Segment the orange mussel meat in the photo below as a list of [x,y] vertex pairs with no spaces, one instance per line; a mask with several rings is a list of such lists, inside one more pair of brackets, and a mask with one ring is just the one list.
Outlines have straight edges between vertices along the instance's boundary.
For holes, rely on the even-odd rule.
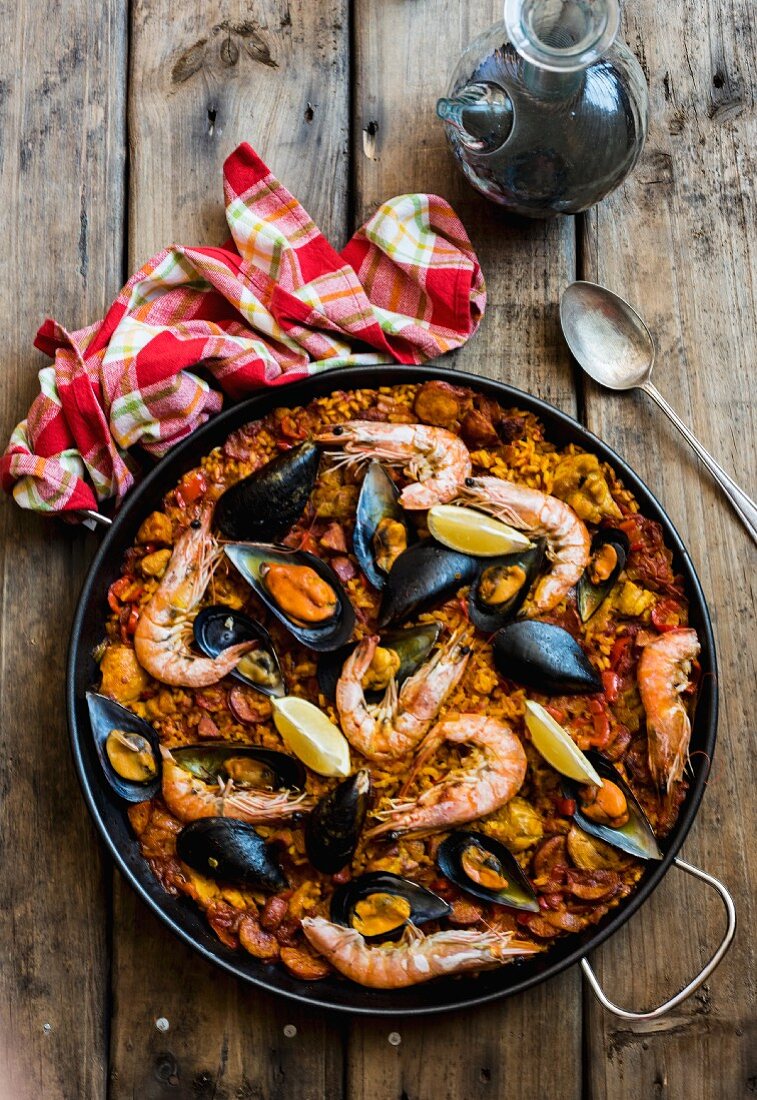
[[267,591],[282,611],[295,622],[306,624],[323,623],[333,618],[338,608],[338,599],[335,590],[309,566],[277,563],[266,563],[261,570],[261,577]]

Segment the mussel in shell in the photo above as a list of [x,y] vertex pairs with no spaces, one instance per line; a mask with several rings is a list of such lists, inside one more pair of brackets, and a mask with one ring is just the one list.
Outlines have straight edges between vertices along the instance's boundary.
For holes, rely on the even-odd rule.
[[539,905],[534,890],[514,857],[506,847],[494,838],[476,831],[457,830],[446,837],[437,851],[437,865],[444,876],[461,889],[478,898],[492,903],[532,912],[539,912]]
[[308,441],[290,449],[233,485],[222,494],[215,507],[214,522],[224,537],[237,541],[274,542],[286,535],[302,514],[315,484],[320,460],[320,452],[314,443]]
[[263,544],[242,543],[225,545],[225,553],[266,606],[305,647],[319,651],[333,650],[345,643],[352,633],[355,620],[354,610],[337,575],[325,561],[307,552]]
[[216,784],[219,779],[225,781],[232,779],[236,786],[275,790],[305,790],[306,772],[301,762],[294,757],[276,750],[253,746],[227,743],[222,745],[197,744],[171,749],[171,755],[177,764],[205,783]]
[[114,700],[93,692],[87,692],[86,697],[95,747],[107,780],[114,791],[123,800],[134,803],[149,800],[159,792],[161,780],[161,761],[158,735],[151,725]]
[[504,677],[546,695],[590,694],[602,691],[602,681],[579,644],[567,631],[555,625],[535,620],[511,622],[498,631],[493,640],[494,661],[498,670]]
[[[388,631],[382,634],[374,659],[388,652],[394,655],[394,660],[387,662],[387,673],[393,675],[398,687],[426,661],[437,642],[442,630],[442,623],[432,622],[402,630]],[[337,685],[344,663],[356,646],[351,643],[339,649],[319,656],[317,671],[319,689],[330,702],[335,699]],[[374,702],[382,695],[388,681],[388,675],[380,681],[376,677],[366,687],[365,694],[369,702]]]
[[214,605],[203,609],[196,617],[193,625],[194,639],[199,649],[208,656],[215,657],[224,650],[236,644],[252,641],[257,643],[254,649],[246,653],[232,672],[231,676],[268,696],[280,697],[285,694],[285,686],[279,662],[270,637],[266,629],[240,612],[221,605]]
[[577,585],[576,591],[578,612],[582,622],[588,621],[597,610],[613,588],[626,562],[629,550],[629,541],[626,533],[617,528],[604,528],[597,532],[592,540],[589,562]]
[[451,913],[451,906],[433,892],[418,884],[388,872],[369,872],[336,889],[331,900],[331,919],[336,923],[356,929],[367,941],[378,941],[398,938],[408,923],[418,926],[429,921],[439,920]]
[[406,515],[398,502],[399,492],[391,478],[380,463],[374,460],[369,465],[362,484],[358,500],[353,537],[354,552],[365,575],[376,589],[383,589],[387,576],[398,556],[407,548],[409,540],[409,528]]
[[540,542],[530,548],[492,560],[482,568],[469,593],[469,611],[471,620],[480,629],[487,632],[494,632],[515,616],[525,600],[532,585],[542,566],[545,552],[544,544]]
[[222,817],[207,817],[192,822],[184,827],[176,838],[176,851],[179,859],[198,872],[215,880],[272,891],[286,889],[287,882],[270,846],[252,825],[235,819]]
[[433,540],[429,539],[411,546],[396,559],[383,590],[378,625],[380,629],[392,623],[405,620],[432,604],[441,603],[455,594],[459,588],[473,581],[480,567],[480,559],[448,549]]
[[321,799],[308,818],[305,830],[306,851],[311,864],[318,870],[327,874],[335,874],[352,860],[364,822],[370,800],[371,788],[370,770],[362,769],[353,776],[343,781]]
[[584,753],[602,780],[602,788],[591,785],[583,785],[564,777],[563,786],[566,796],[576,802],[576,808],[573,817],[576,824],[586,833],[608,843],[617,849],[642,859],[661,859],[662,855],[649,821],[629,785],[616,768],[599,753],[593,750],[588,750]]

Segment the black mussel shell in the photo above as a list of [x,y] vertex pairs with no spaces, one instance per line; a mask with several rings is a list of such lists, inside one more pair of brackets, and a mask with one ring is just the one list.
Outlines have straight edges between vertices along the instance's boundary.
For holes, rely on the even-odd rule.
[[215,657],[224,650],[236,644],[251,641],[258,642],[257,647],[244,657],[231,676],[267,696],[282,697],[286,692],[284,681],[277,656],[267,630],[240,612],[221,605],[214,605],[203,609],[194,620],[194,639],[199,649],[208,656]]
[[[594,535],[591,545],[590,563],[579,580],[576,591],[578,612],[582,622],[588,621],[609,594],[626,562],[629,550],[629,541],[626,533],[617,528],[603,528]],[[615,549],[616,561],[607,579],[594,584],[589,575],[594,555],[603,547],[609,545]]]
[[[487,560],[470,590],[469,597],[469,613],[474,625],[485,632],[492,633],[514,618],[525,600],[532,585],[542,566],[546,548],[542,541],[530,548],[500,557]],[[522,575],[522,583],[512,595],[501,603],[496,604],[485,602],[481,589],[490,575],[489,570],[511,570],[518,567]]]
[[388,872],[369,872],[337,888],[332,897],[330,914],[333,922],[349,927],[355,927],[356,906],[373,895],[388,894],[406,901],[410,908],[409,916],[399,920],[396,926],[373,936],[366,935],[365,939],[370,942],[384,941],[400,937],[407,922],[417,926],[427,922],[441,919],[451,913],[451,905],[423,886]]
[[585,832],[606,842],[618,849],[639,858],[657,860],[663,857],[651,826],[642,808],[630,787],[614,766],[595,750],[585,750],[585,755],[602,779],[609,780],[620,788],[626,798],[629,814],[629,822],[618,828],[596,822],[581,812],[580,784],[567,778],[563,777],[563,787],[566,797],[575,800],[577,808],[573,815],[575,823]]
[[[162,767],[158,735],[151,725],[120,704],[106,696],[88,691],[86,697],[95,745],[106,779],[116,794],[125,801],[136,803],[151,799],[160,791]],[[115,769],[108,756],[106,745],[109,736],[115,729],[143,738],[148,744],[155,762],[155,777],[141,781],[124,778]]]
[[305,829],[306,852],[311,863],[317,870],[327,874],[334,874],[350,863],[354,854],[367,812],[371,793],[370,770],[364,769],[339,784],[322,798],[309,816]]
[[[306,770],[303,764],[293,756],[275,750],[254,746],[227,743],[223,745],[198,744],[175,748],[170,751],[176,763],[202,781],[214,785],[218,779],[234,778],[239,782],[247,782],[249,786],[268,789],[305,790]],[[246,761],[249,766],[245,772]],[[230,764],[231,760],[239,763]]]
[[[476,831],[459,830],[452,833],[442,842],[437,851],[437,865],[444,876],[465,892],[488,902],[537,913],[539,906],[535,892],[513,855],[503,844],[494,838]],[[472,878],[469,870],[478,866],[496,876],[502,875],[502,886],[488,887]],[[470,853],[475,853],[476,863],[471,858]]]
[[379,628],[411,617],[417,612],[433,604],[440,604],[453,595],[461,587],[472,582],[480,567],[482,560],[446,548],[429,538],[410,547],[397,558],[388,577],[383,592],[378,623]]
[[281,868],[273,856],[271,848],[253,826],[236,819],[220,817],[210,817],[197,820],[185,826],[176,838],[176,851],[179,858],[199,873],[221,881],[273,891],[285,889],[288,885]]
[[[395,676],[398,687],[426,661],[437,642],[442,631],[441,623],[433,622],[402,630],[388,631],[381,636],[380,646],[394,650],[400,658],[400,664]],[[335,699],[337,685],[344,663],[356,646],[351,643],[338,650],[324,654],[319,657],[317,668],[318,687],[325,697],[331,701]],[[384,693],[367,691],[366,696],[369,702],[376,702]]]
[[223,536],[238,541],[274,542],[286,535],[302,514],[316,481],[321,454],[314,443],[308,441],[290,449],[226,490],[215,505],[214,521]]
[[[318,651],[330,651],[338,648],[350,638],[355,624],[354,610],[338,576],[325,561],[307,552],[262,544],[241,543],[225,545],[225,553],[263,602],[296,639],[306,647]],[[267,563],[308,566],[333,589],[337,598],[337,609],[334,615],[324,622],[316,625],[303,625],[292,620],[278,605],[264,584],[261,569]]]
[[511,623],[499,630],[493,640],[495,666],[504,677],[531,688],[544,695],[591,694],[602,691],[602,683],[598,674],[575,639],[561,627],[536,620],[526,620]]
[[384,587],[388,573],[378,564],[374,539],[381,520],[390,520],[401,525],[405,532],[405,546],[409,541],[409,529],[405,513],[398,502],[399,492],[394,483],[380,463],[374,460],[369,465],[363,481],[357,505],[353,538],[353,548],[362,570],[372,585],[378,590]]

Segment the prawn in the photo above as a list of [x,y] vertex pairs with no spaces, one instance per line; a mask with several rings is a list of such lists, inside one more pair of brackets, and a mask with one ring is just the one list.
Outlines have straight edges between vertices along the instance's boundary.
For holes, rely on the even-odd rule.
[[246,642],[229,647],[214,658],[195,656],[189,649],[192,625],[200,602],[221,555],[209,530],[212,509],[205,508],[200,519],[191,524],[176,542],[168,567],[153,596],[141,611],[134,635],[134,649],[140,665],[154,678],[168,685],[202,688],[216,683],[231,672],[245,653],[254,647],[255,642]]
[[649,767],[653,778],[660,788],[666,785],[669,794],[674,783],[680,781],[687,760],[691,731],[690,719],[680,696],[688,688],[692,662],[700,653],[700,646],[696,632],[689,628],[670,631],[653,640],[643,648],[638,667],[638,685],[647,720],[648,752]]
[[361,985],[378,989],[400,989],[446,975],[492,968],[506,963],[509,958],[538,952],[540,948],[532,943],[515,939],[513,932],[482,931],[457,929],[437,932],[426,935],[413,925],[407,924],[401,940],[396,943],[369,945],[357,930],[333,923],[324,917],[307,917],[302,918],[302,928],[309,942],[341,974]]
[[384,760],[400,757],[412,750],[424,737],[446,698],[462,678],[469,658],[470,627],[460,627],[412,676],[406,679],[398,692],[396,679],[392,677],[379,704],[372,706],[366,702],[362,681],[372,662],[379,640],[378,635],[364,638],[344,663],[336,691],[336,702],[342,729],[348,741],[365,756],[373,760]]
[[390,465],[402,467],[406,475],[414,479],[416,483],[406,486],[400,494],[399,503],[408,510],[427,509],[436,504],[446,503],[453,499],[462,483],[472,473],[472,465],[468,449],[459,437],[446,429],[420,424],[401,424],[383,423],[364,420],[354,420],[335,425],[330,430],[316,436],[316,442],[338,444],[351,456],[362,458],[376,458]]
[[160,747],[163,760],[162,777],[162,797],[170,813],[185,823],[207,817],[228,817],[255,824],[281,820],[311,809],[314,804],[312,798],[304,793],[294,794],[288,790],[274,790],[236,786],[232,778],[224,780],[219,776],[216,787],[203,781],[177,763],[169,749]]
[[520,484],[495,477],[468,477],[462,489],[462,494],[467,500],[514,527],[545,538],[547,542],[547,556],[553,565],[548,574],[540,579],[532,595],[536,613],[545,613],[553,609],[580,578],[589,560],[591,540],[586,526],[571,507],[558,498]]
[[507,724],[498,719],[479,714],[459,714],[446,717],[434,726],[424,742],[400,794],[404,796],[415,777],[444,741],[454,744],[468,744],[482,750],[483,758],[470,766],[448,771],[444,779],[427,789],[414,801],[394,800],[390,808],[375,814],[382,822],[366,834],[366,839],[373,839],[384,834],[425,833],[472,821],[494,812],[508,802],[522,786],[527,771],[527,759],[523,746]]

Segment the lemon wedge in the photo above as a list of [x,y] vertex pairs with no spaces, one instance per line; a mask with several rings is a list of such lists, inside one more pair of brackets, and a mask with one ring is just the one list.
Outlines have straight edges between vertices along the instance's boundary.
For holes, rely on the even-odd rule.
[[525,535],[504,523],[480,511],[462,506],[452,505],[435,505],[427,513],[427,523],[429,531],[436,540],[452,550],[482,557],[492,557],[528,548],[532,545]]
[[569,735],[549,713],[543,706],[531,700],[526,700],[526,725],[531,735],[532,743],[537,750],[550,765],[561,774],[577,781],[602,786],[602,780],[587,758],[575,744]]
[[341,732],[318,707],[305,699],[293,696],[286,696],[279,699],[271,698],[274,722],[288,749],[309,768],[321,775],[331,777],[345,777],[350,775],[350,761],[349,744]]

